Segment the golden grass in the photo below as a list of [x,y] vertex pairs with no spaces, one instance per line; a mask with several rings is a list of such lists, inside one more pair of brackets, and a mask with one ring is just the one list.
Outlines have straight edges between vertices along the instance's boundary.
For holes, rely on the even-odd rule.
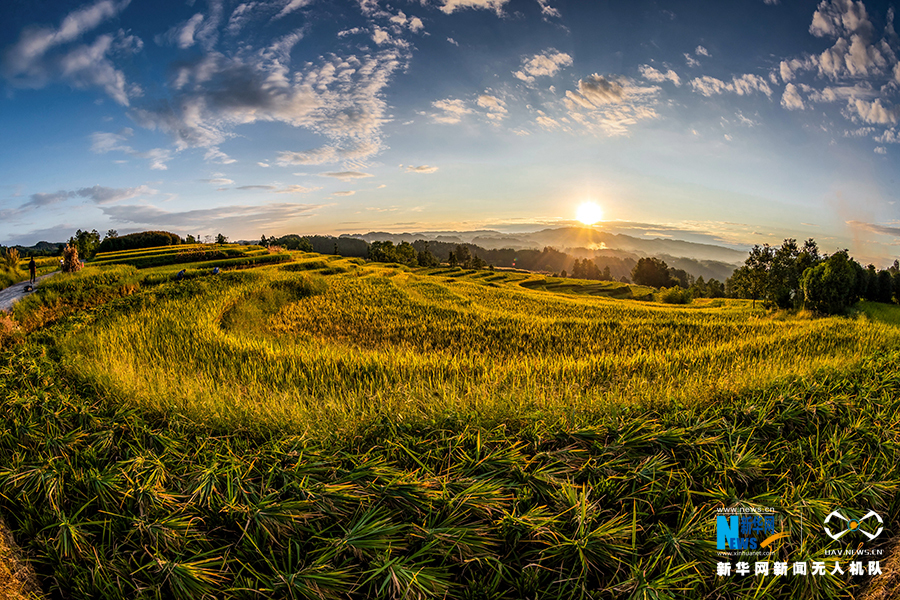
[[571,420],[620,406],[691,403],[823,368],[848,366],[900,340],[896,327],[872,319],[772,317],[741,300],[682,307],[542,291],[519,286],[530,277],[474,274],[450,277],[428,271],[360,266],[351,260],[308,265],[327,276],[274,267],[182,284],[197,289],[167,285],[133,300],[137,306],[77,330],[61,343],[65,354],[83,376],[146,407],[184,412],[196,419],[249,425],[262,420],[315,436],[322,432],[350,432],[385,415],[396,420],[428,418],[449,412],[508,418],[540,412]]

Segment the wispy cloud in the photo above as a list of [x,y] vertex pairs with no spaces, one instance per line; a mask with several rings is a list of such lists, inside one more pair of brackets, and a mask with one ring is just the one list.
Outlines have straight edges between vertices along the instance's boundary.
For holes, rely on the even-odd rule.
[[409,165],[405,167],[407,173],[411,173],[428,174],[436,172],[439,168],[436,166],[423,165],[417,166]]
[[588,131],[602,132],[610,136],[626,135],[629,127],[642,120],[657,118],[657,114],[652,106],[660,88],[655,86],[643,87],[626,77],[605,77],[598,74],[593,74],[578,81],[577,89],[566,91],[565,103],[569,111],[569,116]]
[[91,5],[70,12],[62,21],[58,27],[34,26],[24,29],[18,41],[2,55],[2,74],[12,86],[27,88],[41,88],[54,81],[64,81],[81,88],[96,87],[101,89],[118,103],[125,106],[129,105],[129,90],[124,73],[115,67],[110,57],[113,52],[128,53],[140,51],[143,45],[141,40],[122,31],[115,34],[99,34],[91,43],[75,44],[85,35],[118,14],[128,6],[129,0],[118,1],[102,0]]
[[523,60],[521,69],[512,73],[515,77],[527,83],[533,83],[536,77],[552,77],[562,68],[573,64],[573,59],[569,54],[560,52],[554,49],[548,49],[542,53]]
[[331,172],[321,173],[320,176],[333,178],[345,181],[350,181],[356,179],[372,177],[374,175],[357,171],[343,171],[341,172]]

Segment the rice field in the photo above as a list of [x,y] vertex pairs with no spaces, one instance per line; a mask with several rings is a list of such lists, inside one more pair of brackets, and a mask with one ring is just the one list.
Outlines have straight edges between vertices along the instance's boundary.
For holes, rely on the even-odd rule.
[[715,396],[826,368],[852,365],[900,341],[896,327],[861,315],[854,319],[775,318],[743,301],[709,301],[684,308],[602,297],[556,294],[530,288],[534,277],[441,270],[410,271],[399,268],[364,266],[352,261],[313,258],[281,266],[193,279],[124,299],[95,321],[87,322],[59,343],[64,356],[77,365],[80,375],[140,406],[176,407],[202,421],[235,419],[249,425],[267,421],[309,436],[339,432],[348,434],[383,415],[415,420],[453,411],[483,415],[491,422],[537,411],[585,424],[597,413],[624,406],[680,406],[706,402]]
[[91,267],[20,303],[15,316],[33,332],[0,355],[0,512],[49,595],[78,598],[551,598],[828,599],[860,597],[869,577],[716,576],[716,509],[771,507],[783,515],[787,538],[770,560],[831,561],[826,553],[843,547],[820,533],[824,517],[835,508],[879,511],[888,530],[873,546],[888,551],[900,510],[900,308],[864,302],[849,318],[767,313],[743,301],[709,300],[676,307],[632,299],[648,296],[647,290],[615,284],[565,282],[527,273],[404,268],[294,252],[286,262],[212,274],[208,267],[186,264],[189,277],[174,281],[174,264],[136,269],[126,264]]

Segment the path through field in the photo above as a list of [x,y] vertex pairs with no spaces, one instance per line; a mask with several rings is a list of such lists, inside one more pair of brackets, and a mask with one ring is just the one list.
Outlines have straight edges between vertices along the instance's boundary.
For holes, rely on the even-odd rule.
[[[10,311],[15,303],[33,292],[26,292],[25,288],[30,283],[26,281],[14,284],[3,290],[0,290],[0,311]],[[51,273],[38,277],[35,284],[35,289],[40,282],[60,272],[56,271]]]

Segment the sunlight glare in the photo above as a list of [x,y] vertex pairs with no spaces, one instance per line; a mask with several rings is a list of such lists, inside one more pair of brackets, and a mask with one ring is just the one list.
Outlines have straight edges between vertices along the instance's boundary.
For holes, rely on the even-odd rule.
[[586,225],[592,225],[601,220],[603,215],[601,207],[594,202],[584,202],[578,207],[576,216],[579,221]]

